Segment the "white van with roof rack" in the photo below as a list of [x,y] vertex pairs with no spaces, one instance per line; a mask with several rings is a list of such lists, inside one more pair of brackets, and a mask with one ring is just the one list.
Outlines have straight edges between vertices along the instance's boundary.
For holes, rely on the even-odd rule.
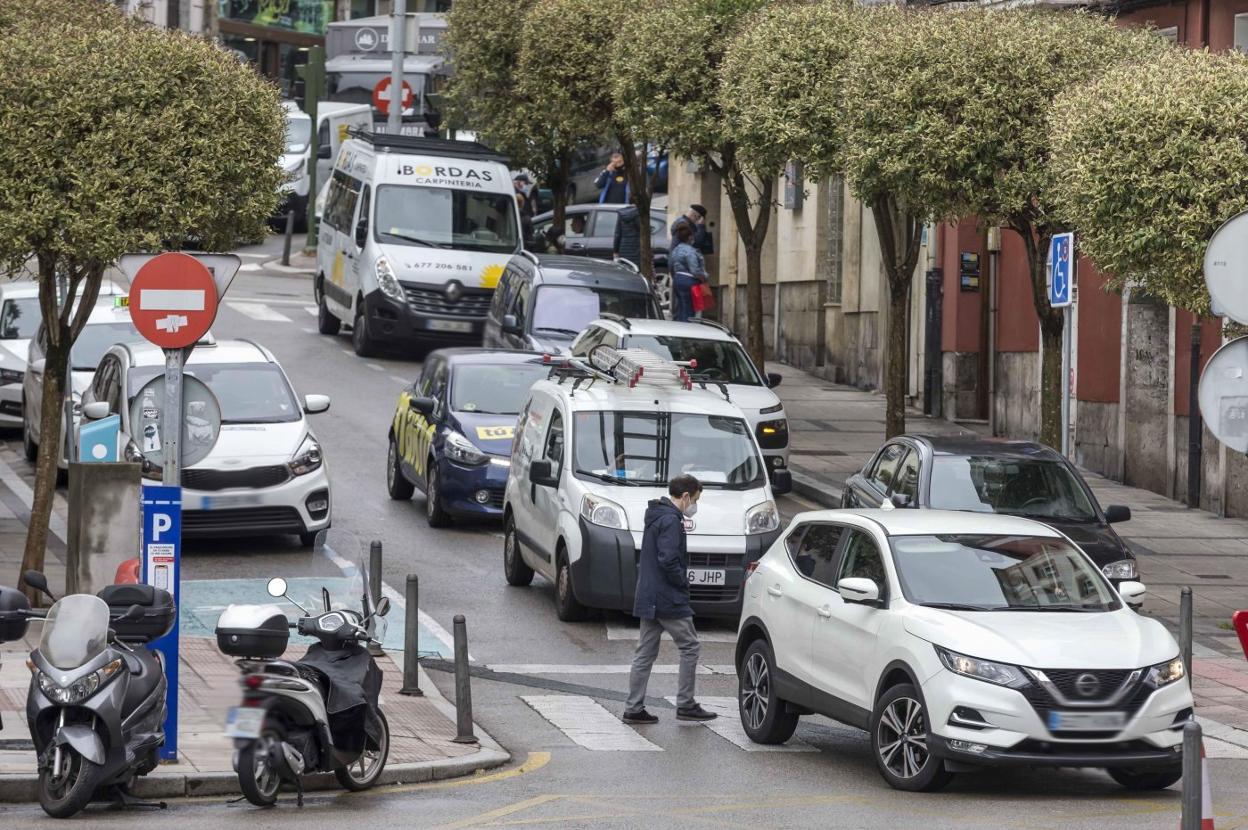
[[318,328],[322,334],[335,335],[343,322],[351,326],[354,349],[362,356],[372,355],[382,344],[417,347],[439,344],[479,345],[493,291],[510,257],[521,249],[520,218],[506,158],[478,143],[350,130],[333,168],[320,225],[314,293],[318,308]]
[[556,584],[556,607],[560,620],[582,620],[590,608],[632,611],[645,512],[649,501],[666,496],[669,480],[680,474],[693,474],[704,486],[696,518],[685,518],[691,603],[696,614],[736,619],[741,609],[741,589],[748,564],[759,559],[780,534],[780,515],[772,494],[786,494],[792,485],[788,469],[775,470],[769,483],[762,453],[746,418],[717,384],[692,378],[688,365],[666,360],[647,350],[598,347],[584,357],[554,360],[549,378],[534,384],[518,421],[504,500],[504,565],[506,580],[514,586],[529,585],[536,571]]

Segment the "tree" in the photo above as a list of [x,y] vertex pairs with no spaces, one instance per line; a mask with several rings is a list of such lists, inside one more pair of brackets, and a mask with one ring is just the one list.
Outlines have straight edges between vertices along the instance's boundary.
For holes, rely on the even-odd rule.
[[[928,219],[947,220],[970,215],[1010,228],[1020,236],[1027,255],[1034,305],[1042,332],[1041,441],[1054,447],[1061,444],[1060,424],[1062,312],[1048,306],[1045,270],[1050,238],[1059,227],[1053,208],[1052,187],[1063,178],[1051,169],[1047,117],[1052,104],[1072,88],[1125,60],[1146,58],[1170,47],[1147,31],[1120,29],[1102,17],[1071,11],[968,9],[956,11],[930,10],[909,12],[902,27],[880,27],[854,60],[851,81],[850,175],[867,193],[886,192]],[[895,313],[905,313],[899,286],[890,272],[890,294]],[[904,349],[904,336],[889,343],[890,353]],[[1136,135],[1121,135],[1118,142],[1135,143]],[[904,383],[904,376],[890,376],[889,383]],[[913,268],[912,260],[896,263]]]
[[1092,82],[1068,91],[1054,103],[1049,123],[1052,152],[1053,193],[1058,214],[1078,230],[1081,248],[1106,273],[1111,285],[1120,288],[1129,282],[1169,303],[1202,315],[1210,314],[1210,300],[1203,278],[1203,260],[1209,238],[1224,221],[1248,208],[1248,123],[1242,118],[1242,102],[1248,99],[1248,58],[1240,54],[1168,49],[1147,62],[1117,66]]
[[[748,159],[738,150],[743,131],[740,123],[726,114],[724,99],[715,90],[731,40],[751,13],[765,4],[762,0],[650,0],[632,6],[616,37],[612,66],[613,93],[618,117],[632,133],[649,136],[676,156],[694,159],[720,176],[731,206],[737,231],[746,253],[747,313],[747,349],[757,366],[764,366],[764,343],[762,319],[761,256],[770,221],[775,175],[785,161],[760,154]],[[654,44],[664,42],[674,32],[679,32],[680,48],[654,50]]]
[[[40,287],[40,306],[47,334],[37,477],[22,570],[42,567],[56,474],[64,381],[71,348],[95,304],[104,271],[125,252],[160,249],[194,239],[206,250],[229,249],[241,238],[260,237],[277,204],[277,189],[284,175],[276,164],[284,145],[284,121],[276,89],[253,70],[213,44],[141,24],[100,3],[83,0],[40,0],[31,13],[0,18],[0,135],[0,270],[13,271],[33,258]],[[55,292],[58,275],[66,279],[68,298],[58,306]],[[6,12],[22,4],[20,0],[5,0]]]
[[521,27],[535,0],[459,0],[448,13],[444,47],[455,68],[445,91],[453,123],[473,130],[484,141],[508,156],[512,167],[529,169],[539,181],[550,185],[554,203],[552,227],[563,228],[569,188],[569,167],[576,144],[586,136],[566,130],[567,122],[542,120],[542,110],[522,92],[516,67],[521,47]]

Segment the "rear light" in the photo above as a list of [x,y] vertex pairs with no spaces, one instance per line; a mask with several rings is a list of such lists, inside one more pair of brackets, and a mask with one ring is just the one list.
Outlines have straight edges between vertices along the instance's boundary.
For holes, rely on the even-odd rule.
[[244,687],[250,690],[256,690],[260,688],[263,683],[265,678],[262,675],[256,674],[246,676],[243,680]]
[[758,566],[759,562],[758,559],[745,564],[744,568],[743,583],[754,573]]

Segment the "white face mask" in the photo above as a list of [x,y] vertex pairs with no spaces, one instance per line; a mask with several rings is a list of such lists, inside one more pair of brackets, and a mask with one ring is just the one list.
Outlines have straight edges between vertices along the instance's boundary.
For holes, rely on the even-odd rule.
[[692,502],[681,511],[685,517],[692,518],[697,512],[698,507],[697,502]]

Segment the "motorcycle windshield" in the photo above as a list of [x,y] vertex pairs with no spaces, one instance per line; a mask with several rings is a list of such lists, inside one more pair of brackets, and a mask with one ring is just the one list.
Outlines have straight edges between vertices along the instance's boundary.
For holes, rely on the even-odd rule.
[[43,625],[39,648],[43,656],[52,666],[62,669],[78,668],[103,652],[107,645],[107,638],[110,618],[108,605],[97,596],[86,594],[76,594],[64,597],[53,604]]

